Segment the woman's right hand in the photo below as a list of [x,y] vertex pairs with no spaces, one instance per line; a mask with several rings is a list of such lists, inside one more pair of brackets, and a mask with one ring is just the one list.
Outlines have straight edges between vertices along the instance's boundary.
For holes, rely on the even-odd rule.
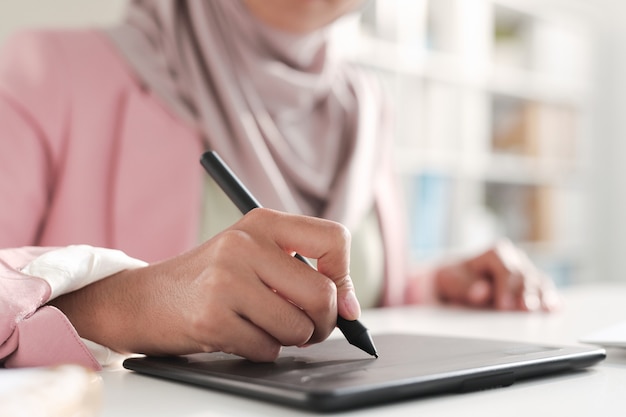
[[[349,273],[350,236],[346,228],[334,222],[310,217],[286,214],[267,209],[254,209],[234,225],[198,247],[173,258],[138,269],[124,271],[54,300],[50,303],[60,308],[75,326],[80,336],[119,351],[160,355],[218,351],[237,354],[254,361],[273,361],[283,346],[312,344],[326,339],[335,327],[337,314],[350,320],[359,318],[360,309]],[[317,260],[317,270],[294,258],[293,252]]]

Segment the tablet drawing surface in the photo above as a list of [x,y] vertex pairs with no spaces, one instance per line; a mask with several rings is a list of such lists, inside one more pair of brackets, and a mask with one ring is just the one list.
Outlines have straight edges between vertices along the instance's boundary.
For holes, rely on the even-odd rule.
[[130,358],[124,361],[124,367],[142,373],[203,386],[209,388],[315,411],[334,411],[441,393],[462,392],[509,385],[520,379],[588,367],[604,359],[605,352],[603,348],[583,346],[544,346],[518,342],[411,334],[374,334],[379,356],[377,360],[340,339],[333,339],[305,348],[285,347],[277,360],[271,363],[254,363],[233,355],[221,353],[206,353],[167,358],[145,357]]

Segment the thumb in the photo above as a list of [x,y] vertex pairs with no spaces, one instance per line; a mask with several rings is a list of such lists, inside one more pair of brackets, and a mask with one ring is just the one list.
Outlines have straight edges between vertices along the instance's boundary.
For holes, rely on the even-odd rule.
[[[357,298],[352,280],[349,274],[346,274],[340,277],[335,277],[327,276],[335,283],[337,290],[337,304],[338,314],[343,318],[347,320],[357,320],[361,314],[361,308]],[[317,269],[312,265],[308,259],[297,253],[293,256],[313,268]]]
[[337,302],[338,314],[346,320],[357,320],[361,314],[361,308],[357,298],[351,278],[348,274],[343,278],[338,280],[334,280],[337,287]]

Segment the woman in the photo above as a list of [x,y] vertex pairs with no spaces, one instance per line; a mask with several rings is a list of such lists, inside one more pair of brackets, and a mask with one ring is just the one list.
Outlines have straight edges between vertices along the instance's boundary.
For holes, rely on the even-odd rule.
[[[459,303],[505,309],[551,309],[555,302],[553,286],[517,249],[506,243],[477,257],[443,266],[429,274],[413,274],[406,268],[400,206],[388,152],[391,142],[388,111],[376,83],[333,55],[326,28],[339,17],[360,7],[359,0],[275,0],[145,1],[132,1],[125,23],[109,31],[30,32],[16,37],[6,45],[0,61],[0,190],[9,202],[0,208],[0,297],[3,322],[0,328],[0,355],[8,366],[24,366],[73,361],[96,368],[107,359],[93,356],[94,352],[138,352],[154,354],[178,354],[217,350],[235,353],[254,360],[274,360],[282,345],[303,345],[323,341],[332,330],[337,313],[348,319],[358,318],[361,309],[351,277],[355,278],[359,298],[365,306],[403,304],[434,296]],[[255,210],[242,218],[204,173],[197,160],[204,149],[216,149],[268,209]],[[294,250],[317,261],[317,272],[290,257]]]

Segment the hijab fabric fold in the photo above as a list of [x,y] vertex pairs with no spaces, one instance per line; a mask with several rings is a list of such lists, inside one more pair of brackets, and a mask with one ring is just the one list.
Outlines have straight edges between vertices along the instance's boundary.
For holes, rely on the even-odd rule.
[[107,33],[146,88],[154,92],[178,115],[196,127],[201,134],[207,148],[218,152],[266,208],[327,218],[343,223],[349,228],[356,227],[372,207],[380,155],[388,150],[389,141],[380,122],[380,98],[370,79],[335,57],[330,31],[325,29],[302,35],[285,32],[267,26],[252,16],[242,0],[135,0],[130,2],[126,21]]

